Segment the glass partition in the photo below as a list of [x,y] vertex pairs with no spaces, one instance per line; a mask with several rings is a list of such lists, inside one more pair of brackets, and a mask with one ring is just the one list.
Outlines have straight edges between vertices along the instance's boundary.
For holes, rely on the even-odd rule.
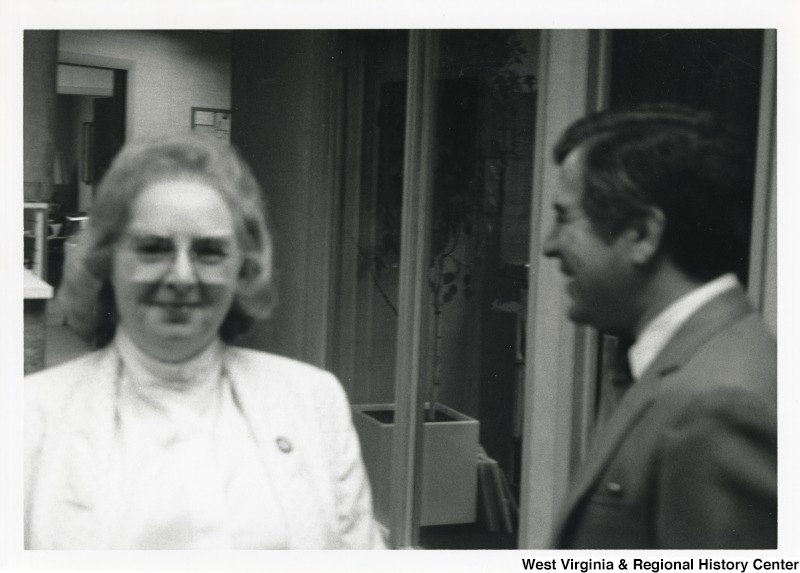
[[336,274],[331,334],[327,365],[343,382],[353,406],[354,421],[361,440],[363,453],[372,484],[377,518],[388,527],[390,520],[391,461],[394,418],[401,220],[407,85],[408,31],[342,32],[339,39],[343,57],[339,77],[343,95],[342,126],[342,159],[340,199],[336,215],[338,250],[334,264]]
[[[411,544],[434,548],[515,548],[519,481],[526,296],[538,48],[537,31],[487,30],[454,30],[437,32],[371,31],[342,33],[342,83],[345,95],[342,186],[338,217],[338,252],[334,318],[328,364],[347,387],[374,491],[377,517],[388,527],[412,527]],[[401,276],[401,244],[413,245],[404,269],[423,269],[422,317],[408,320],[412,340],[398,340],[400,284],[415,277]],[[394,436],[396,387],[416,405],[421,435],[400,420],[408,439]],[[421,368],[396,384],[398,342],[405,361],[413,348],[420,351]],[[410,485],[391,458],[392,448],[406,448],[417,455]],[[392,515],[392,495],[401,496],[406,488],[414,510],[410,522]],[[429,228],[420,231],[413,221],[402,221],[402,214],[430,219]],[[418,202],[420,211],[403,206],[408,201]],[[403,231],[422,235],[403,240]]]
[[438,32],[437,91],[435,118],[435,151],[431,156],[433,174],[430,258],[430,317],[426,347],[430,349],[428,376],[420,382],[425,411],[423,432],[419,545],[429,548],[515,548],[518,512],[526,302],[538,54],[538,32],[516,30],[450,30]]

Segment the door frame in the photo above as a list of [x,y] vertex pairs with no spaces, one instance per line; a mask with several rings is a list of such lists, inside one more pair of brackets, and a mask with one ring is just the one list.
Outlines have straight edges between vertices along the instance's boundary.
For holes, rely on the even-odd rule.
[[610,51],[610,32],[597,30],[541,30],[539,87],[532,196],[527,334],[523,432],[519,548],[547,548],[559,504],[566,493],[572,472],[585,453],[594,418],[598,339],[597,331],[588,327],[576,327],[566,319],[567,298],[558,265],[540,256],[545,239],[552,225],[552,203],[555,194],[558,168],[550,159],[550,151],[563,130],[575,120],[606,105],[608,92],[608,66]]
[[125,98],[126,98],[125,137],[126,142],[131,138],[131,131],[130,126],[134,125],[133,121],[134,103],[130,93],[131,87],[134,84],[136,72],[136,62],[132,60],[102,56],[59,50],[56,63],[122,70],[127,71],[127,84]]

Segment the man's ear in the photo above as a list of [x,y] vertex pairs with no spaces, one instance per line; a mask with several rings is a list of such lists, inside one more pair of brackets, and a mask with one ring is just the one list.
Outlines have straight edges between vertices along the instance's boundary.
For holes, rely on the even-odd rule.
[[652,260],[661,247],[663,235],[665,230],[666,220],[665,216],[662,210],[655,207],[651,207],[645,216],[636,223],[630,231],[635,234],[632,238],[631,258],[634,263],[640,265],[646,265]]

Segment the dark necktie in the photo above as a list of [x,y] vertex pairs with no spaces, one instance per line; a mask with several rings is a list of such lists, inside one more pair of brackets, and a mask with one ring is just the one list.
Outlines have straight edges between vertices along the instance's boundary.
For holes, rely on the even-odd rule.
[[615,360],[614,372],[612,380],[613,387],[618,388],[622,394],[632,384],[634,378],[630,366],[628,354],[631,344],[628,340],[619,339]]
[[625,393],[633,383],[633,379],[628,359],[628,351],[631,345],[630,341],[619,337],[606,335],[603,340],[603,360],[604,364],[600,390],[598,397],[597,422],[597,429],[603,426],[616,408]]

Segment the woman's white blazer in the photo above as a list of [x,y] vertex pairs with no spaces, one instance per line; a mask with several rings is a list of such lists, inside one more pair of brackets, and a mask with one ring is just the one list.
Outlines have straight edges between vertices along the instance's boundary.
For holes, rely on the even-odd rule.
[[[225,367],[237,401],[274,482],[289,534],[291,549],[349,548],[384,548],[381,530],[373,518],[371,492],[345,392],[334,375],[308,364],[271,354],[229,346],[225,350]],[[121,370],[117,353],[109,347],[25,378],[25,544],[29,549],[103,549],[109,530],[96,506],[108,484],[105,476],[114,443],[117,381]]]

